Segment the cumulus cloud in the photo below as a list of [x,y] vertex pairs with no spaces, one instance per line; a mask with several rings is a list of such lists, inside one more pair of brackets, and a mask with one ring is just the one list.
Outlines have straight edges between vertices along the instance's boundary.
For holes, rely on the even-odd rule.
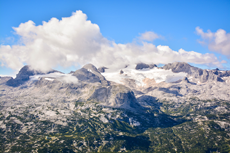
[[156,39],[160,39],[158,38],[163,39],[163,36],[157,34],[151,31],[147,31],[147,32],[141,34],[140,38],[139,36],[140,40],[152,41]]
[[59,20],[55,18],[51,18],[48,22],[43,22],[42,25],[37,25],[37,27],[33,21],[22,23],[17,27],[13,28],[18,35],[21,36],[21,45],[0,45],[0,61],[3,66],[7,66],[18,71],[24,64],[29,64],[35,69],[46,71],[57,66],[67,67],[74,65],[83,65],[87,63],[95,64],[95,66],[120,67],[129,64],[134,64],[140,62],[160,64],[165,64],[171,62],[178,61],[189,62],[197,64],[202,64],[209,65],[213,63],[216,65],[221,65],[221,62],[212,54],[203,54],[192,51],[186,51],[182,49],[178,51],[174,51],[167,46],[156,46],[148,41],[163,37],[151,32],[146,32],[141,35],[141,44],[132,43],[124,44],[116,44],[115,42],[107,40],[100,32],[100,28],[97,24],[91,23],[91,21],[87,20],[87,16],[81,11],[76,11],[70,17],[66,17]]
[[226,33],[226,31],[222,29],[217,30],[215,33],[214,33],[209,30],[205,33],[200,27],[196,27],[196,31],[199,36],[200,34],[203,40],[202,41],[198,41],[199,43],[204,45],[208,45],[208,48],[212,51],[214,51],[222,54],[228,56],[226,57],[230,58],[230,33]]
[[50,19],[48,22],[43,22],[43,24],[36,26],[33,21],[29,21],[25,23],[21,23],[18,28],[13,28],[17,34],[21,36],[22,45],[15,45],[11,47],[2,45],[0,49],[1,53],[0,58],[2,62],[9,67],[15,69],[21,68],[22,64],[25,63],[30,64],[33,68],[42,70],[46,71],[53,67],[57,65],[66,66],[70,66],[74,64],[80,63],[84,63],[88,62],[86,58],[92,58],[96,52],[100,51],[101,45],[108,43],[107,39],[102,36],[99,29],[98,25],[92,23],[88,20],[86,15],[80,11],[76,11],[71,17],[62,18],[62,21],[55,18]]

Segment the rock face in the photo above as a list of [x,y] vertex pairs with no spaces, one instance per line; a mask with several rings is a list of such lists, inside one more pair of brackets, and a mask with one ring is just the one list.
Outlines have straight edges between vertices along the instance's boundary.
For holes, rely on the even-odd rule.
[[211,71],[203,70],[203,73],[200,77],[200,81],[203,83],[209,81],[207,80],[218,81],[222,82],[223,80],[219,77],[218,72],[219,71]]
[[100,73],[104,73],[106,68],[107,69],[109,68],[105,67],[99,67],[98,70]]
[[[230,75],[230,70],[222,72],[221,71],[220,77],[229,77]],[[219,74],[218,73],[218,75],[219,75]]]
[[149,64],[149,68],[151,69],[155,67],[157,67],[157,65],[155,64]]
[[138,63],[135,68],[137,70],[144,69],[145,68],[149,68],[149,65],[148,65],[144,63]]
[[153,68],[158,66],[155,64],[150,64],[150,65],[143,63],[138,63],[135,68],[136,70],[145,69],[143,68],[148,68],[152,69]]
[[37,75],[47,74],[56,72],[60,72],[59,71],[53,70],[46,72],[47,73],[44,72],[32,69],[29,65],[25,65],[19,72],[16,76],[16,77],[14,80],[13,78],[8,81],[7,80],[7,85],[17,87],[15,86],[19,86],[19,85],[23,84],[31,78],[28,77],[32,76]]
[[133,91],[123,85],[112,85],[108,87],[97,86],[93,91],[92,94],[87,100],[91,100],[99,102],[104,105],[107,106],[123,108],[137,108],[141,106],[138,104],[134,94]]
[[109,82],[105,79],[103,75],[101,75],[101,74],[94,65],[90,64],[88,64],[86,65],[82,68],[78,70],[75,71],[73,75],[74,77],[75,75],[78,79],[78,80],[92,83],[99,82],[103,85],[107,86],[108,84],[109,86]]

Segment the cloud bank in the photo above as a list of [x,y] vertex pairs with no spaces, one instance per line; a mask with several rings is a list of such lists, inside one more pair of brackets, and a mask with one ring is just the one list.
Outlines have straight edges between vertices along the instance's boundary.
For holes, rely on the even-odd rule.
[[2,65],[17,70],[21,68],[25,63],[30,65],[35,69],[46,71],[57,66],[67,67],[73,65],[83,65],[87,63],[95,64],[98,68],[99,66],[116,67],[122,67],[128,64],[134,64],[140,62],[160,64],[164,64],[175,61],[188,62],[199,64],[204,64],[209,66],[212,64],[219,67],[221,64],[213,54],[203,54],[192,51],[186,51],[182,49],[175,51],[169,48],[169,46],[155,46],[154,44],[146,41],[152,41],[163,37],[152,32],[147,32],[142,34],[140,38],[143,42],[140,44],[133,43],[123,44],[118,44],[103,37],[97,24],[94,24],[87,20],[87,16],[81,11],[76,11],[70,17],[66,17],[59,20],[55,18],[51,18],[48,22],[43,22],[43,24],[36,26],[33,21],[22,23],[17,27],[13,28],[17,34],[21,37],[21,44],[12,46],[6,45],[0,45],[0,60]]
[[196,31],[199,36],[200,34],[203,40],[198,42],[201,44],[208,45],[208,48],[212,51],[214,51],[222,54],[228,56],[226,57],[230,58],[230,33],[226,33],[226,31],[222,29],[217,30],[215,33],[214,33],[209,30],[205,33],[200,27],[196,27]]

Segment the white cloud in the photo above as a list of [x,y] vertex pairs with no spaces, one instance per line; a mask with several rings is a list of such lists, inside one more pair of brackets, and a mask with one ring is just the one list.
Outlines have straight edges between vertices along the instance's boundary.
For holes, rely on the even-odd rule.
[[11,77],[16,78],[16,74],[14,75],[4,75],[0,74],[0,77]]
[[208,48],[212,51],[214,51],[222,54],[228,56],[226,57],[230,58],[230,33],[226,33],[226,31],[222,29],[217,30],[215,33],[214,33],[209,30],[208,29],[207,33],[203,32],[202,28],[196,27],[196,31],[199,36],[200,34],[203,39],[203,41],[197,41],[200,43],[204,45],[208,45]]
[[65,76],[60,78],[60,80],[65,82],[68,83],[75,83],[75,84],[79,83],[77,78],[76,77],[71,75],[72,74],[65,74]]
[[147,31],[149,32],[142,33],[140,37],[139,37],[141,40],[152,41],[156,39],[160,39],[159,38],[163,39],[163,36],[161,36],[151,31]]
[[87,20],[87,16],[81,11],[76,11],[69,17],[65,17],[60,20],[53,18],[41,25],[36,26],[34,22],[30,21],[20,24],[19,27],[13,28],[21,38],[22,45],[15,45],[11,46],[7,45],[1,45],[0,50],[0,62],[4,65],[16,70],[20,69],[25,63],[30,65],[34,68],[46,71],[57,66],[67,67],[73,65],[77,66],[78,64],[83,65],[87,63],[95,64],[95,66],[122,67],[127,64],[134,64],[140,62],[160,64],[159,63],[165,64],[171,62],[178,61],[189,62],[197,64],[202,64],[209,65],[213,63],[216,65],[222,65],[213,54],[202,54],[192,51],[185,51],[182,49],[178,51],[174,51],[167,46],[156,46],[149,42],[143,41],[145,40],[150,41],[154,39],[162,37],[152,32],[147,32],[141,35],[142,39],[142,44],[129,43],[127,44],[117,44],[114,42],[107,40],[100,32],[99,25],[91,23],[91,21]]
[[21,23],[18,28],[14,28],[17,34],[21,36],[21,40],[24,45],[15,45],[11,47],[9,46],[1,46],[0,50],[1,52],[0,58],[3,63],[11,68],[16,69],[21,68],[23,62],[29,64],[36,69],[47,70],[58,65],[65,66],[69,66],[73,64],[89,62],[84,57],[92,58],[96,52],[100,51],[101,45],[108,42],[101,34],[98,25],[92,23],[88,20],[86,15],[80,11],[76,11],[71,17],[62,18],[62,21],[55,18],[50,19],[48,22],[43,22],[43,24],[36,26],[33,21],[29,21],[25,23]]

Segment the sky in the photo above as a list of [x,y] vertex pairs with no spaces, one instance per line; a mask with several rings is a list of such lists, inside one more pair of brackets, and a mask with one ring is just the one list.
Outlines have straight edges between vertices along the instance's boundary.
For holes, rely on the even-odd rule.
[[161,65],[178,61],[183,62],[187,62],[194,66],[211,69],[217,67],[224,70],[230,70],[230,0],[197,0],[189,1],[175,0],[150,1],[145,0],[139,1],[124,1],[120,0],[112,1],[94,1],[87,0],[83,1],[71,0],[51,0],[47,1],[43,0],[35,0],[31,1],[27,0],[0,0],[0,75],[15,75],[23,65],[30,64],[33,68],[46,71],[51,68],[59,70],[66,73],[78,69],[85,64],[91,63],[98,67],[103,66],[114,68],[121,68],[128,64],[135,64],[139,62],[150,63]]

